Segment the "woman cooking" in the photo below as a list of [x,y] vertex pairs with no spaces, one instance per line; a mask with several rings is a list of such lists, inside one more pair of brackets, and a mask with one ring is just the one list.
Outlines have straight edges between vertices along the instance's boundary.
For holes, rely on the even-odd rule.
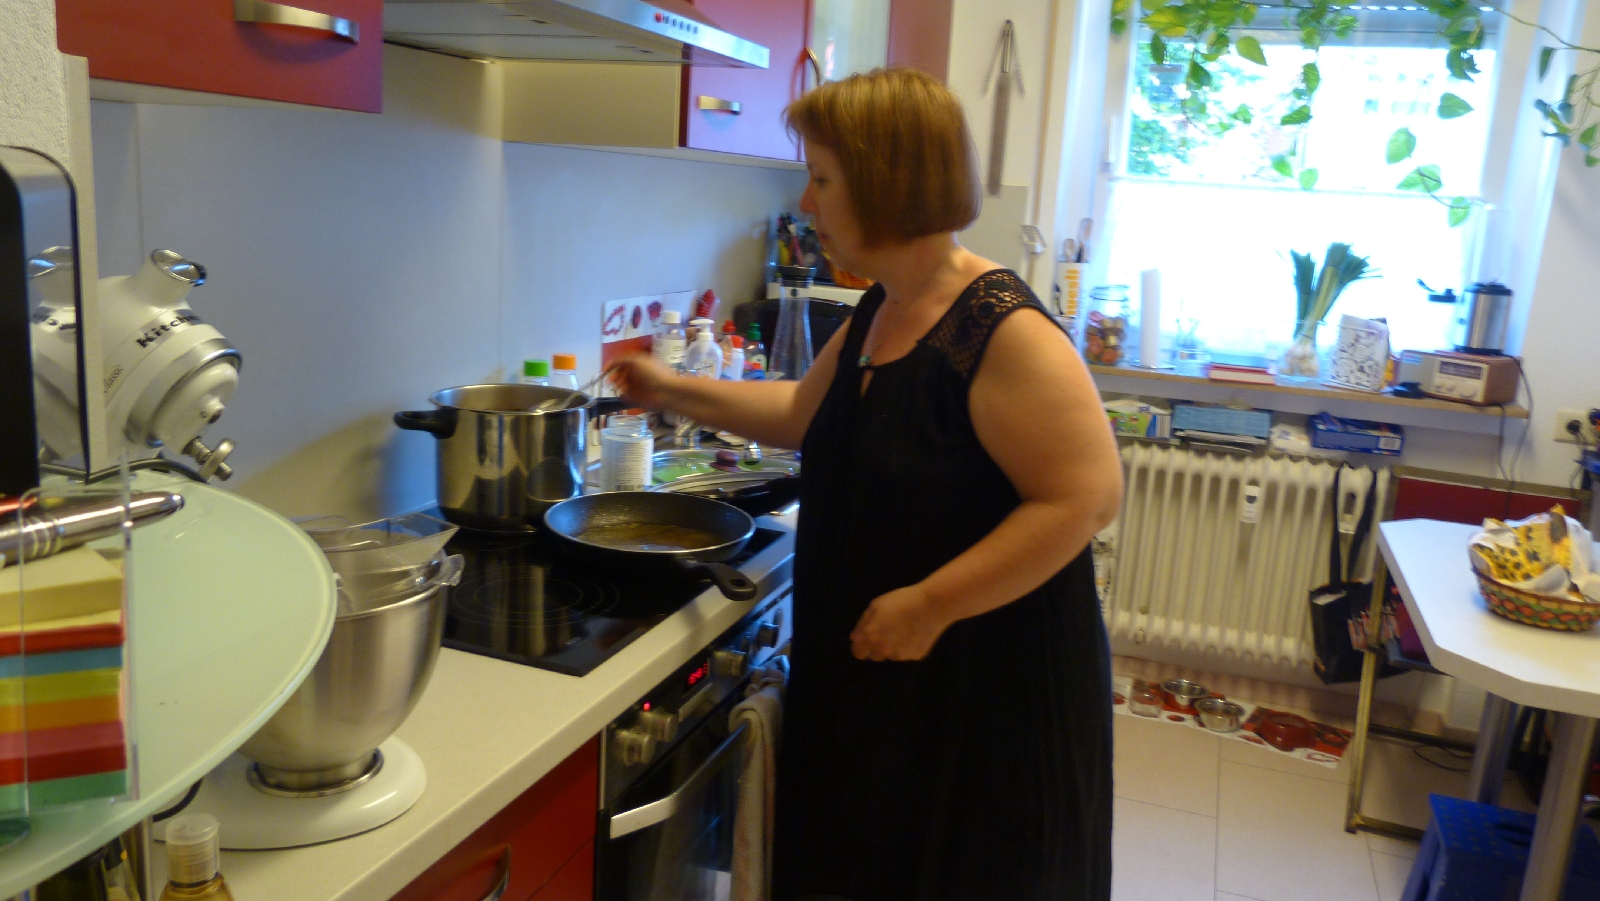
[[1121,465],[1096,389],[1074,348],[1019,276],[962,248],[953,234],[975,220],[981,202],[975,154],[958,101],[941,83],[911,70],[890,68],[822,85],[787,108],[788,126],[804,141],[809,180],[800,204],[836,265],[876,282],[800,382],[726,382],[677,376],[646,358],[629,359],[612,372],[617,385],[634,401],[777,446],[802,449],[805,469],[796,556],[792,670],[779,768],[773,897],[780,901],[954,899],[1109,899],[1112,800],[1109,650],[1095,593],[1089,541],[1115,517],[1121,498]]

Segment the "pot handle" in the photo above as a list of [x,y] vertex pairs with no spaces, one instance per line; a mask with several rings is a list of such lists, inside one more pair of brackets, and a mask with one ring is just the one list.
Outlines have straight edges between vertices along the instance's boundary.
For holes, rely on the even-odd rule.
[[451,409],[426,411],[402,411],[394,414],[394,422],[400,429],[427,432],[438,438],[450,438],[454,433],[457,419],[455,410]]
[[678,564],[688,571],[708,575],[716,584],[727,599],[734,601],[749,601],[755,598],[758,592],[758,585],[736,569],[721,562],[695,562],[691,560],[679,559]]
[[617,413],[630,408],[632,405],[627,402],[625,398],[611,396],[613,397],[600,397],[594,398],[590,415],[595,417]]

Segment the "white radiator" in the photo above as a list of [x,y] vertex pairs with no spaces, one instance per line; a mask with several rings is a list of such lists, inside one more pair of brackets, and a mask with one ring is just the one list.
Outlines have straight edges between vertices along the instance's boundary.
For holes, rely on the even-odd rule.
[[[1136,656],[1159,649],[1161,658],[1225,655],[1275,667],[1308,665],[1313,657],[1307,606],[1308,591],[1327,582],[1332,512],[1329,507],[1337,464],[1284,457],[1237,457],[1133,443],[1121,450],[1126,472],[1126,495],[1119,519],[1096,543],[1103,575],[1103,609],[1115,651]],[[1369,487],[1378,479],[1375,519],[1381,516],[1388,484],[1388,470],[1346,469],[1340,483],[1342,530],[1352,531]],[[1353,574],[1359,579],[1370,575],[1370,537]]]

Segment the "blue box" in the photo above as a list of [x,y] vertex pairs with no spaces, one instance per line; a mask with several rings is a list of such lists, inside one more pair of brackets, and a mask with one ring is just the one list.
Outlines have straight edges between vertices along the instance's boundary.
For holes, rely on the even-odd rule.
[[[1405,901],[1497,901],[1518,896],[1528,860],[1529,848],[1535,824],[1534,815],[1436,794],[1430,796],[1431,819],[1401,898]],[[1600,842],[1586,825],[1579,823],[1562,901],[1586,901],[1600,896]]]
[[1348,451],[1388,456],[1399,456],[1403,450],[1404,432],[1399,425],[1336,417],[1325,412],[1318,414],[1310,419],[1312,446],[1320,449]]
[[1271,434],[1271,413],[1265,410],[1241,409],[1205,404],[1174,404],[1172,430],[1198,431],[1218,434],[1250,436],[1265,439]]

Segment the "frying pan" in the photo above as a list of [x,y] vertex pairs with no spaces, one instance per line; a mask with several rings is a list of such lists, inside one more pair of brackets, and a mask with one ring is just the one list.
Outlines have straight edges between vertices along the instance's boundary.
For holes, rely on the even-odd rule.
[[[758,592],[756,584],[734,568],[722,562],[740,553],[756,529],[751,515],[726,503],[692,495],[656,492],[613,492],[577,497],[557,503],[545,512],[544,521],[552,535],[597,562],[606,565],[655,568],[709,576],[729,600],[753,600]],[[609,545],[583,536],[587,530],[625,524],[671,526],[696,530],[711,536],[709,545],[696,548],[649,550]]]

